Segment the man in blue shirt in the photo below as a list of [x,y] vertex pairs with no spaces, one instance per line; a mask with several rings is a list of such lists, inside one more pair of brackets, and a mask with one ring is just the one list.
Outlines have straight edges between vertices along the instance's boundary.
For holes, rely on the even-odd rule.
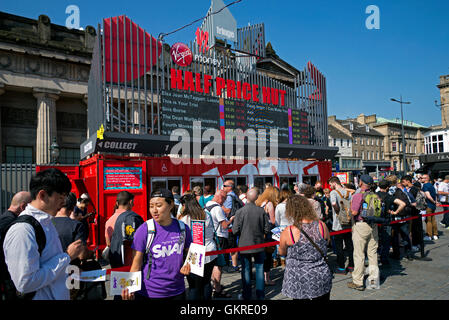
[[[426,196],[427,207],[426,212],[427,214],[431,214],[435,212],[437,203],[437,195],[434,186],[430,182],[430,178],[428,174],[424,174],[422,177],[423,186],[422,189]],[[438,240],[438,230],[436,220],[434,215],[432,216],[426,216],[426,235],[423,239],[427,241],[434,240]]]
[[[227,194],[226,200],[222,206],[222,208],[228,219],[231,218],[230,214],[231,214],[233,202],[233,198],[238,198],[234,192],[234,180],[226,180],[223,185],[223,189]],[[236,271],[234,272],[240,271],[238,264],[238,252],[230,253],[232,261],[232,267],[229,271]],[[233,248],[237,247],[237,237],[231,232],[228,237],[228,247]],[[232,228],[232,225],[229,227]]]

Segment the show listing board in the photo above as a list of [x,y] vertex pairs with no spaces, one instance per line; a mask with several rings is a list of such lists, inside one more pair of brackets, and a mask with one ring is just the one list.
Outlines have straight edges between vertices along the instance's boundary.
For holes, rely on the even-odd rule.
[[178,129],[185,129],[192,135],[194,121],[201,121],[201,131],[209,129],[218,129],[224,138],[225,129],[240,129],[244,131],[248,129],[254,129],[257,133],[259,129],[265,129],[267,137],[269,139],[270,129],[278,129],[278,143],[289,144],[304,145],[309,144],[308,124],[307,113],[303,111],[286,107],[281,107],[271,106],[245,101],[231,100],[209,96],[173,91],[162,91],[161,96],[161,134],[170,136],[173,130]]

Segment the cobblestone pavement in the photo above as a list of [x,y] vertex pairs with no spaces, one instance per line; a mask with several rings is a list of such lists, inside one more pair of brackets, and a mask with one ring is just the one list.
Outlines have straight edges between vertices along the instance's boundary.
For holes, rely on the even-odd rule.
[[[449,230],[444,229],[439,223],[443,215],[436,215],[439,232],[439,239],[435,241],[426,241],[425,246],[426,255],[433,261],[421,261],[417,260],[409,261],[405,258],[400,261],[392,260],[389,268],[379,266],[381,278],[380,289],[374,290],[356,291],[347,287],[347,282],[351,281],[351,274],[334,276],[331,294],[331,300],[449,300]],[[281,293],[283,277],[283,268],[279,266],[271,270],[270,276],[275,282],[275,286],[267,286],[265,290],[267,300],[291,300]],[[221,300],[237,300],[241,291],[241,272],[228,273],[225,266],[221,282],[232,296],[232,299],[218,299]],[[336,255],[330,252],[329,260],[333,267],[336,263]],[[105,284],[109,292],[109,280]],[[255,289],[253,289],[253,297],[255,297]],[[186,289],[189,286],[186,280]],[[112,300],[111,296],[106,300]],[[418,258],[421,253],[417,253]]]

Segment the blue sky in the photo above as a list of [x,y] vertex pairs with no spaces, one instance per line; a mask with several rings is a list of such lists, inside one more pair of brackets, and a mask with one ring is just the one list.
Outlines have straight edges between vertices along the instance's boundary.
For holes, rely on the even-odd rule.
[[[401,117],[399,104],[389,101],[391,97],[398,98],[402,94],[404,100],[413,102],[405,107],[404,118],[425,125],[441,124],[440,111],[434,106],[434,100],[441,102],[437,86],[440,75],[449,74],[449,1],[445,0],[385,0],[355,0],[337,1],[333,0],[295,1],[243,0],[229,8],[237,21],[238,27],[255,23],[265,22],[266,42],[270,41],[279,56],[298,69],[303,69],[308,61],[314,63],[327,78],[328,114],[343,119],[363,113],[368,114],[376,113],[380,116],[388,118]],[[205,15],[211,0],[179,1],[146,1],[86,0],[62,1],[50,0],[34,1],[16,0],[0,4],[1,11],[36,19],[41,14],[47,14],[53,23],[64,25],[67,17],[65,10],[68,5],[77,5],[80,10],[80,27],[91,25],[96,27],[102,18],[125,14],[153,35],[171,31]],[[376,5],[380,11],[380,30],[368,30],[365,26],[365,20],[370,16],[365,11],[368,5]],[[164,39],[170,44],[180,41],[186,42],[193,39],[198,23]],[[233,1],[225,0],[225,5]]]

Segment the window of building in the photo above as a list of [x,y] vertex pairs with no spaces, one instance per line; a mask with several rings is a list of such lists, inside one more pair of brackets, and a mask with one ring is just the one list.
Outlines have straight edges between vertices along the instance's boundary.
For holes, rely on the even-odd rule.
[[335,148],[337,140],[337,139],[333,139],[333,145]]
[[60,164],[78,164],[80,160],[80,149],[68,148],[61,148],[60,150],[59,159],[58,159]]
[[395,152],[397,151],[397,142],[392,142],[392,151]]
[[384,143],[382,138],[381,142],[381,146],[384,146]]
[[348,148],[350,145],[350,141],[351,140],[347,139],[347,144]]
[[384,152],[381,152],[381,159],[384,160]]
[[360,144],[363,145],[364,143],[364,139],[362,138],[360,138]]
[[358,157],[358,150],[355,150],[354,153],[355,157]]
[[29,163],[33,163],[33,148],[31,147],[22,147],[10,146],[6,146],[6,163],[16,163],[20,164]]
[[376,157],[378,161],[379,159],[379,152],[376,152]]
[[365,153],[363,151],[361,152],[362,160],[365,160]]
[[358,144],[357,140],[359,139],[355,138],[354,139],[354,144],[357,145]]
[[340,139],[340,144],[343,148],[344,145],[344,143],[343,139]]
[[374,151],[372,151],[371,154],[371,159],[374,160],[375,160],[374,153]]
[[151,180],[151,192],[155,191],[162,188],[172,190],[173,187],[176,186],[179,188],[179,193],[181,194],[183,193],[182,186],[182,178],[180,177],[152,177]]

